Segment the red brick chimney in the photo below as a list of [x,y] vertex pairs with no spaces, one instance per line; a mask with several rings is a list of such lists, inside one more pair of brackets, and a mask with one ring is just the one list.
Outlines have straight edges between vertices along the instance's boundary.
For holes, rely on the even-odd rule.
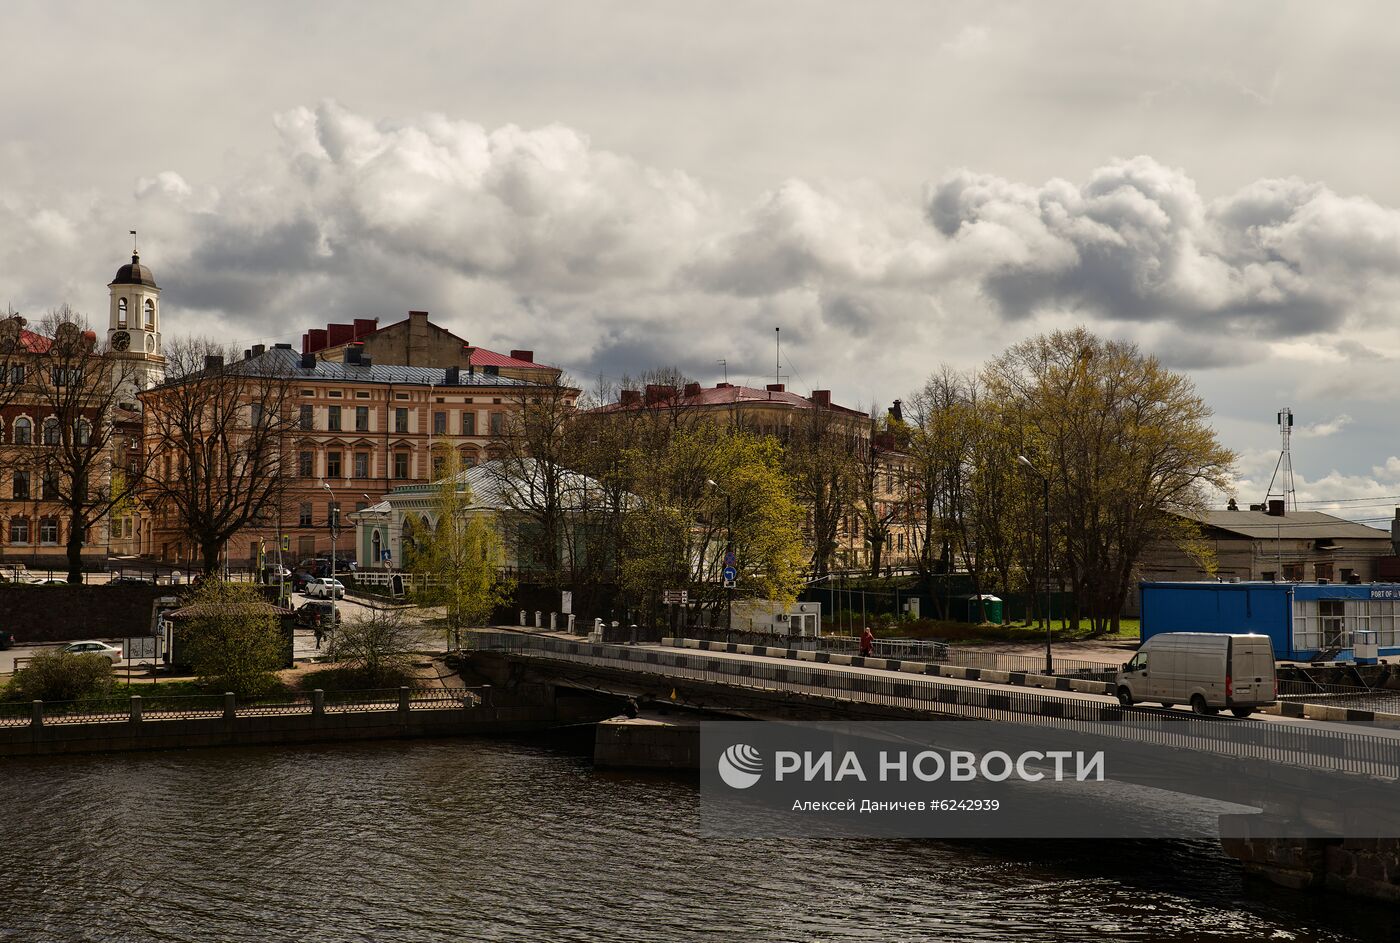
[[684,394],[686,398],[700,395],[702,388],[701,384],[696,382],[686,383],[684,390]]
[[768,392],[785,392],[785,384],[779,383],[775,383],[773,384],[768,384],[766,388]]
[[673,387],[663,384],[647,384],[645,388],[645,401],[646,405],[653,405],[664,402],[674,397],[675,391]]
[[620,404],[626,406],[632,406],[639,405],[641,401],[641,393],[636,390],[627,390],[625,389],[620,391]]
[[831,394],[830,390],[813,390],[810,399],[817,407],[828,408],[831,406]]
[[518,360],[533,363],[533,350],[522,350],[516,349],[510,351],[510,358]]

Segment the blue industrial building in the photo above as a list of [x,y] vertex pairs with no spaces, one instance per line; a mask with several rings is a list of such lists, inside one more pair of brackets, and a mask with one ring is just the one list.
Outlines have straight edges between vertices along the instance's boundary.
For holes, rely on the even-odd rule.
[[1140,584],[1142,640],[1164,632],[1258,633],[1270,637],[1276,658],[1281,660],[1350,659],[1356,631],[1375,630],[1382,655],[1400,655],[1400,583],[1347,584],[1258,582],[1147,582]]

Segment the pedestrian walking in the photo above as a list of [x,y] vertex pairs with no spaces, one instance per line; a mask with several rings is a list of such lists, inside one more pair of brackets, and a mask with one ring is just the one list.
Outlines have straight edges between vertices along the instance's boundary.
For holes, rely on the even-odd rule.
[[313,628],[316,647],[318,651],[322,646],[323,637],[322,616],[318,612],[313,618]]
[[863,658],[871,656],[874,638],[873,633],[867,625],[864,629],[860,639],[860,654]]

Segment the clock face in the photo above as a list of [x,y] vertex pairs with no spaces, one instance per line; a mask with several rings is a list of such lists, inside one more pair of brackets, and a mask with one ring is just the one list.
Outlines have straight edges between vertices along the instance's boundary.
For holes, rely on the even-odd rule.
[[131,341],[130,333],[126,331],[117,331],[112,335],[111,346],[114,351],[123,352],[129,350]]
[[149,352],[153,352],[155,348],[155,340],[154,336],[148,334],[146,337],[146,350]]

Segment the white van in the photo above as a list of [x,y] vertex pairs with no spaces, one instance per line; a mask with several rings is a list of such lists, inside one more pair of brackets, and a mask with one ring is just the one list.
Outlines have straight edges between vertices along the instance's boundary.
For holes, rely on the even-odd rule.
[[1125,706],[1144,701],[1157,702],[1168,708],[1180,703],[1189,704],[1196,714],[1214,714],[1224,707],[1238,717],[1248,717],[1256,708],[1276,701],[1275,662],[1269,638],[1265,635],[1183,632],[1158,634],[1148,639],[1116,675],[1115,684],[1118,700]]

